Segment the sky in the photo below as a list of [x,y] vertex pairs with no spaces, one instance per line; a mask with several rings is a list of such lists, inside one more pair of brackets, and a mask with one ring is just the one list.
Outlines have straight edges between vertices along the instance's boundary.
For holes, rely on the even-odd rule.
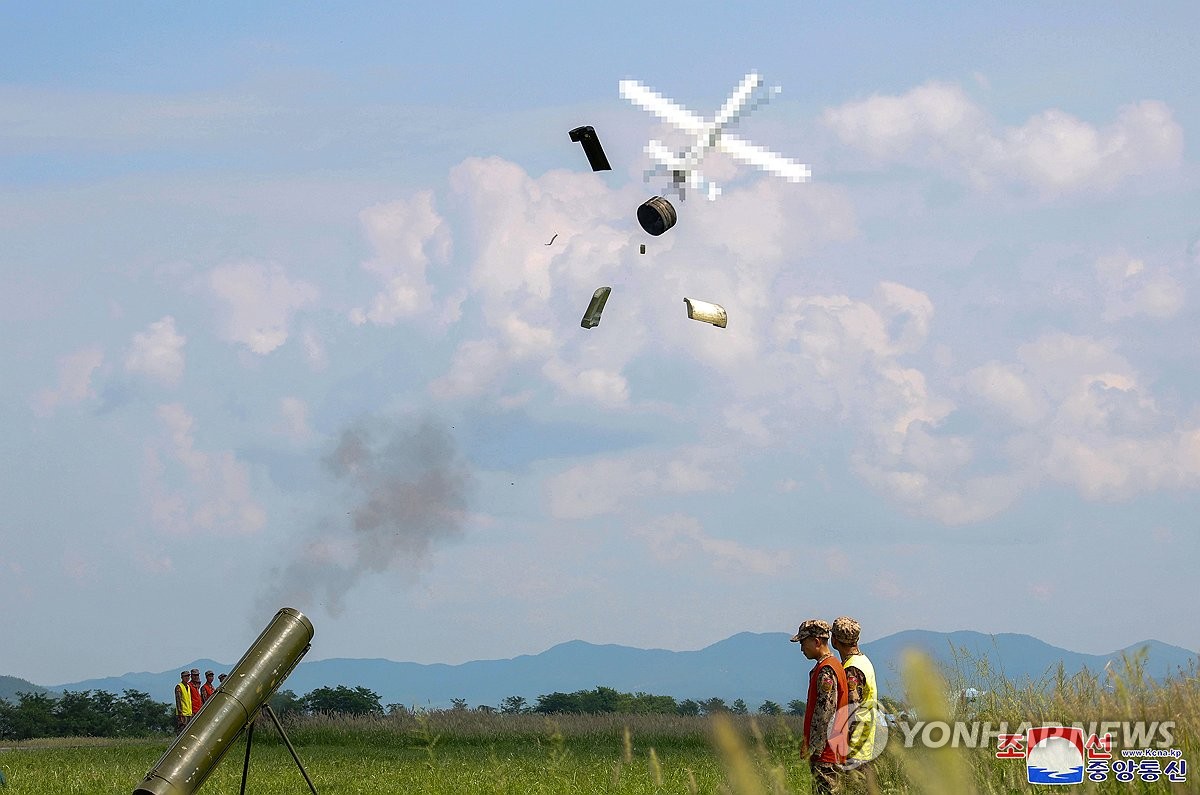
[[[575,8],[449,3],[413,11],[394,3],[18,4],[6,5],[0,42],[0,672],[47,686],[132,671],[163,671],[201,657],[234,663],[279,607],[300,608],[316,626],[310,659],[353,657],[451,663],[538,653],[568,639],[685,651],[743,632],[790,632],[805,618],[854,615],[868,640],[907,629],[1025,633],[1078,652],[1105,653],[1148,639],[1200,648],[1193,602],[1200,508],[1200,149],[1193,3],[937,4],[767,5],[607,3]],[[737,135],[809,166],[812,180],[797,185],[711,152],[701,164],[723,195],[672,200],[679,222],[658,238],[638,228],[635,209],[666,186],[643,178],[651,137],[682,150],[690,138],[618,95],[618,82],[632,78],[708,118],[752,69],[783,92],[738,124]],[[594,173],[569,129],[592,124],[614,168]],[[687,319],[684,297],[722,304],[727,329]],[[599,327],[579,325],[594,289],[612,287]]]

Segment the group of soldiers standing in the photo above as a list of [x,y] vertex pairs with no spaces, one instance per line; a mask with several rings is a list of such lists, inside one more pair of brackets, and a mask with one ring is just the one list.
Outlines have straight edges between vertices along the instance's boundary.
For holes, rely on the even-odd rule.
[[881,718],[874,670],[870,661],[858,647],[861,631],[860,622],[842,615],[831,624],[819,619],[804,621],[790,640],[800,644],[805,657],[816,662],[810,673],[803,732],[815,793],[835,793],[851,779],[873,791],[874,776],[869,764],[883,748],[876,748],[876,731]]
[[175,709],[177,733],[182,732],[188,723],[227,678],[225,673],[220,674],[218,683],[214,686],[214,673],[211,669],[205,672],[206,681],[201,685],[199,669],[181,671],[181,681],[175,685]]

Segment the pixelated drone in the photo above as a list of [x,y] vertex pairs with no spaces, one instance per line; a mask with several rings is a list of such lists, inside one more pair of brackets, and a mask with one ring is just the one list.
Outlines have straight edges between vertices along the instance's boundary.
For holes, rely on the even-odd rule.
[[644,150],[655,163],[655,167],[645,172],[645,181],[664,175],[671,176],[667,191],[677,193],[680,199],[685,199],[687,190],[702,192],[711,202],[720,194],[720,188],[713,182],[706,180],[699,168],[700,160],[714,147],[744,162],[796,183],[809,181],[811,174],[807,166],[746,141],[727,131],[743,117],[782,91],[778,86],[761,91],[762,77],[752,72],[746,76],[713,118],[707,121],[634,80],[620,80],[619,91],[621,96],[693,136],[695,140],[691,147],[675,154],[658,140],[650,140]]

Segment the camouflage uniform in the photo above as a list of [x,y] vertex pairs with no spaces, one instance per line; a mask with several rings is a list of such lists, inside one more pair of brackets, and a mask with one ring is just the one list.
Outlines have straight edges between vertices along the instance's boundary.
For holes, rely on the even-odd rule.
[[[866,723],[858,713],[858,709],[867,697],[867,674],[855,665],[844,665],[847,687],[847,708],[849,712],[848,733],[852,746],[859,734],[859,729]],[[844,788],[853,792],[874,791],[875,786],[874,772],[871,768],[871,762],[858,758],[848,760],[842,771]],[[861,635],[861,627],[858,621],[849,617],[843,616],[837,618],[832,624],[832,637],[836,642],[856,649]],[[854,659],[853,652],[848,659]]]
[[815,785],[815,791],[819,793],[829,793],[837,791],[839,769],[837,765],[818,761],[826,745],[824,735],[827,727],[832,724],[837,710],[837,677],[829,667],[822,667],[818,673],[817,686],[817,698],[813,711],[812,724],[814,736],[808,748],[809,762]]

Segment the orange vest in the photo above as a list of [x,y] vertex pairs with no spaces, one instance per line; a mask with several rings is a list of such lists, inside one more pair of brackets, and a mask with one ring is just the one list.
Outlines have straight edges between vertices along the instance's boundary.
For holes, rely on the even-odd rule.
[[203,699],[198,685],[190,684],[189,682],[189,688],[191,692],[191,696],[192,710],[193,714],[198,713],[203,703]]
[[829,667],[835,674],[837,681],[837,695],[836,710],[832,728],[820,727],[822,731],[831,731],[818,760],[822,763],[845,763],[848,746],[847,730],[849,717],[847,684],[843,667],[832,654],[817,664],[810,673],[810,680],[803,727],[805,740],[811,753],[812,749],[811,732],[813,714],[816,706],[818,673],[822,667]]
[[200,693],[203,702],[207,702],[215,691],[211,685],[206,683],[200,687]]

